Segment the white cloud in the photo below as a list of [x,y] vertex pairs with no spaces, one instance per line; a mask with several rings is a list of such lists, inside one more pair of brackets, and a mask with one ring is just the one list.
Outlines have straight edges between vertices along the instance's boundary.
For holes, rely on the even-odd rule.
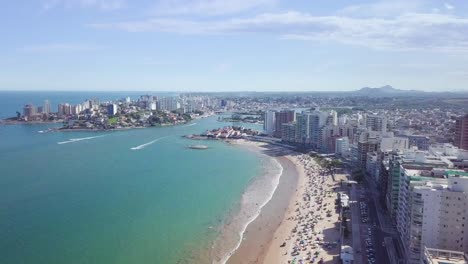
[[448,3],[444,3],[444,7],[448,10],[453,10],[455,7],[452,5]]
[[156,18],[144,20],[90,25],[96,28],[103,28],[118,29],[133,32],[166,32],[182,34],[266,34],[275,35],[284,39],[309,40],[321,42],[333,42],[364,46],[378,49],[401,50],[456,51],[468,52],[468,19],[445,14],[424,13],[411,13],[398,16],[394,18],[358,18],[339,16],[314,16],[306,13],[292,12],[281,13],[267,13],[248,18],[200,20],[164,18]]
[[61,7],[66,8],[72,8],[76,7],[83,8],[97,8],[103,10],[114,10],[123,8],[126,4],[125,0],[45,0],[42,5],[44,10],[49,10],[55,8]]
[[425,7],[427,3],[421,0],[410,0],[412,1],[404,0],[384,0],[371,3],[355,5],[351,5],[344,8],[340,10],[338,10],[337,15],[343,16],[362,17],[392,17],[406,13],[423,12]]
[[34,45],[21,47],[19,50],[25,52],[37,53],[60,52],[72,52],[93,51],[98,50],[103,48],[102,46],[87,44],[71,44],[60,43],[56,44],[36,45]]
[[158,15],[184,15],[188,14],[203,15],[218,15],[238,13],[244,11],[260,7],[270,7],[276,4],[278,0],[190,0],[159,0],[151,10],[151,13]]

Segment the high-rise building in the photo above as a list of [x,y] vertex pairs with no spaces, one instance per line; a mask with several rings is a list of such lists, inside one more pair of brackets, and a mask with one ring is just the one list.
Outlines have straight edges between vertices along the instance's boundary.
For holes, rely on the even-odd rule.
[[83,110],[82,106],[81,104],[77,104],[77,105],[72,106],[72,109],[71,114],[75,115],[79,115]]
[[376,152],[380,150],[380,139],[378,136],[378,134],[372,131],[368,131],[370,132],[364,132],[359,136],[358,145],[357,143],[358,153],[357,162],[361,168],[365,168],[367,163],[367,153],[372,152]]
[[290,123],[286,123],[282,125],[281,133],[282,133],[281,137],[282,141],[290,143],[292,143],[296,142],[296,136],[297,130],[296,132],[297,126],[296,122],[292,122]]
[[118,109],[118,106],[115,104],[110,104],[108,105],[107,106],[107,112],[108,116],[113,116],[117,113]]
[[300,113],[296,113],[296,131],[295,140],[297,143],[304,144],[310,143],[310,130],[309,132],[310,113],[308,112],[304,112]]
[[157,102],[156,100],[157,105],[156,106],[158,110],[174,111],[180,108],[180,104],[176,97],[165,97],[163,98],[158,98]]
[[276,112],[271,110],[267,110],[264,115],[264,129],[265,133],[271,136],[274,134],[275,128],[275,114]]
[[58,115],[60,116],[64,116],[71,115],[72,113],[72,106],[70,104],[66,103],[62,104],[58,104]]
[[408,228],[407,235],[402,237],[407,253],[408,263],[420,264],[421,262],[425,247],[468,252],[468,177],[462,177],[454,175],[447,175],[448,179],[431,179],[415,180],[408,186],[408,196],[403,209],[408,211],[407,217],[404,221],[401,226]]
[[464,115],[466,116],[461,117],[456,120],[455,136],[455,140],[454,145],[460,148],[461,149],[468,150],[468,114]]
[[23,116],[28,119],[29,118],[30,118],[36,114],[36,109],[33,104],[28,104],[23,107]]
[[337,126],[338,124],[338,115],[337,111],[333,110],[330,113],[331,118],[332,116],[331,120],[331,124],[334,126]]
[[367,115],[365,120],[366,124],[366,127],[372,130],[372,131],[385,132],[387,131],[387,119],[385,116],[369,114],[370,115]]
[[338,156],[339,155],[343,156],[347,154],[349,151],[350,146],[349,145],[349,141],[348,137],[342,137],[337,139],[336,138],[336,142],[335,147],[336,145],[335,152]]
[[43,113],[48,114],[52,113],[51,112],[51,106],[49,100],[45,100],[44,103],[43,109]]
[[293,110],[280,110],[282,111],[275,112],[275,129],[274,136],[280,138],[282,137],[282,129],[283,129],[282,125],[288,123],[295,121],[295,111]]
[[320,143],[322,140],[322,129],[325,125],[327,120],[327,113],[322,112],[318,111],[313,111],[309,113],[309,131],[310,143],[312,147],[312,148],[317,149],[320,147]]

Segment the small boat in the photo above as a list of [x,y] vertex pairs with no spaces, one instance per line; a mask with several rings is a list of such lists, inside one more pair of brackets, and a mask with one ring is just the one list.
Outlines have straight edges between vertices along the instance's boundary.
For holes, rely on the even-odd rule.
[[204,150],[208,149],[208,146],[204,145],[192,145],[187,148],[199,150]]

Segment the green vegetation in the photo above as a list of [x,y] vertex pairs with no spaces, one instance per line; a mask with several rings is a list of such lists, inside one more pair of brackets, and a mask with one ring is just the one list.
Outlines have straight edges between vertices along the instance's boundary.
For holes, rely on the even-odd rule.
[[108,124],[112,126],[113,125],[117,124],[119,120],[118,121],[118,117],[114,117],[116,116],[109,118],[108,123]]

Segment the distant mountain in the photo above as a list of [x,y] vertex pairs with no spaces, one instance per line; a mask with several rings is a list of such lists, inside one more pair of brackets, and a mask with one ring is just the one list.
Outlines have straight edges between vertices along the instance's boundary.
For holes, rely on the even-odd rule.
[[376,96],[388,96],[407,95],[419,95],[427,93],[423,91],[411,90],[405,90],[397,89],[389,85],[388,85],[376,88],[366,87],[360,89],[352,93],[359,95]]

